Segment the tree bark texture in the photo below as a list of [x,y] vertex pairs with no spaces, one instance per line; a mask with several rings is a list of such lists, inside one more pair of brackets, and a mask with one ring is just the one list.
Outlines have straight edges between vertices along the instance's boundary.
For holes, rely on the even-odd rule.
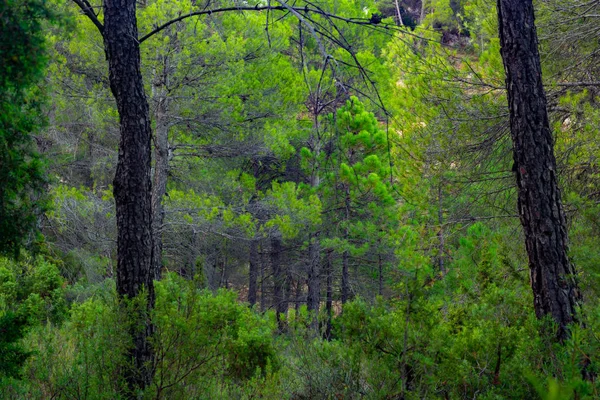
[[117,290],[120,297],[132,299],[143,291],[146,295],[147,309],[133,311],[131,333],[133,337],[133,347],[130,352],[133,364],[132,372],[127,374],[126,380],[132,393],[138,388],[142,389],[150,384],[153,372],[152,367],[153,353],[148,339],[153,330],[148,311],[154,306],[154,293],[152,267],[153,236],[152,230],[151,183],[151,132],[148,103],[144,90],[140,66],[140,53],[136,17],[136,0],[104,0],[104,44],[109,66],[109,78],[111,90],[116,100],[120,121],[120,140],[117,169],[114,181],[114,192],[118,233],[117,240]]
[[549,314],[558,324],[558,338],[562,340],[568,336],[567,325],[576,320],[576,306],[580,299],[574,268],[567,257],[567,229],[556,174],[556,162],[553,151],[553,140],[550,129],[543,84],[532,0],[497,0],[501,48],[506,75],[511,132],[514,152],[514,166],[518,188],[518,209],[525,236],[536,315],[539,319]]

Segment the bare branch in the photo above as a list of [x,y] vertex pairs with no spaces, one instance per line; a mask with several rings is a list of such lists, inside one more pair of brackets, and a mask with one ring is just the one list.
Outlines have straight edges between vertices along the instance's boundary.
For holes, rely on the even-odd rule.
[[[305,7],[293,7],[282,1],[278,1],[283,5],[275,6],[241,6],[229,7],[207,10],[200,10],[181,15],[157,27],[139,39],[140,44],[141,43],[173,24],[194,16],[198,16],[215,14],[233,11],[280,11],[294,14],[297,17],[301,15],[303,19],[308,14],[316,14],[343,22],[369,26],[373,26],[378,25],[385,28],[405,32],[407,31],[400,29],[394,25],[377,22],[364,18],[347,18],[326,12],[320,9],[307,6]],[[75,1],[82,1],[80,0],[72,0]]]
[[591,81],[587,82],[572,82],[560,83],[556,83],[556,86],[563,87],[600,87],[600,81]]

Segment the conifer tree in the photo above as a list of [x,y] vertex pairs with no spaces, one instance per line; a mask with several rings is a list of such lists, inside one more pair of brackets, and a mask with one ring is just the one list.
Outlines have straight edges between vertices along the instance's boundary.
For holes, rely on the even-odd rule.
[[[392,242],[397,219],[395,209],[396,200],[393,194],[389,163],[387,138],[374,115],[366,110],[364,105],[354,96],[344,106],[336,112],[334,128],[337,136],[337,147],[331,156],[330,171],[324,179],[324,200],[327,209],[335,210],[330,223],[338,226],[338,231],[331,237],[324,240],[324,247],[334,249],[341,257],[341,301],[345,304],[358,289],[359,268],[376,265],[378,286],[383,286],[383,266],[394,257],[389,246]],[[351,264],[354,264],[354,287],[352,287],[350,273]],[[353,260],[360,257],[361,261]]]
[[43,163],[37,151],[33,135],[46,123],[41,108],[44,101],[43,92],[35,86],[40,83],[46,62],[45,43],[43,31],[43,22],[51,16],[43,2],[35,0],[7,0],[0,3],[0,207],[0,253],[15,255],[19,252],[20,247],[30,242],[31,235],[37,228],[38,218],[45,205],[43,193],[46,181]]
[[549,123],[546,97],[543,84],[532,0],[498,0],[497,4],[502,58],[504,62],[512,138],[514,151],[514,171],[517,177],[519,214],[524,231],[536,314],[539,319],[549,314],[558,325],[558,338],[562,340],[568,337],[568,325],[576,320],[576,310],[580,297],[574,267],[567,255],[568,235],[558,182],[553,139]]

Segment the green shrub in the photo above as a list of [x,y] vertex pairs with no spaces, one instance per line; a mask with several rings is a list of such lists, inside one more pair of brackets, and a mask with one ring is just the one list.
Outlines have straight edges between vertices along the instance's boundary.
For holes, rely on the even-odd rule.
[[207,290],[198,290],[193,282],[187,281],[175,274],[167,274],[162,281],[156,283],[157,300],[154,317],[157,331],[153,341],[158,360],[155,384],[155,390],[168,398],[188,398],[195,393],[190,391],[190,382],[195,382],[196,390],[203,385],[198,382],[208,382],[213,378],[225,383],[229,381],[241,383],[256,376],[265,376],[277,369],[278,363],[273,342],[275,324],[273,316],[261,316],[237,301],[237,293],[230,291],[220,290],[215,294]]

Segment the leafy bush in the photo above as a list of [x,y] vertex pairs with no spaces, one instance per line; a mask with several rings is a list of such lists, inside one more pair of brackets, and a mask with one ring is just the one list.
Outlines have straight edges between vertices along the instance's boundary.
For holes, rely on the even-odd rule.
[[197,290],[193,282],[187,281],[175,274],[167,274],[162,281],[156,283],[157,298],[155,312],[157,332],[154,338],[154,345],[157,356],[157,369],[155,388],[157,392],[170,398],[188,398],[198,392],[189,390],[199,390],[198,384],[191,388],[189,382],[204,382],[210,377],[223,381],[241,382],[256,376],[265,376],[278,368],[278,363],[273,342],[273,334],[275,330],[275,322],[272,315],[261,316],[237,301],[237,293],[220,289],[215,295],[208,290]]
[[65,295],[66,285],[57,267],[40,256],[34,258],[24,254],[18,262],[5,258],[0,258],[0,313],[11,310],[27,318],[31,324],[49,321],[57,323],[63,320],[67,314],[67,305]]

